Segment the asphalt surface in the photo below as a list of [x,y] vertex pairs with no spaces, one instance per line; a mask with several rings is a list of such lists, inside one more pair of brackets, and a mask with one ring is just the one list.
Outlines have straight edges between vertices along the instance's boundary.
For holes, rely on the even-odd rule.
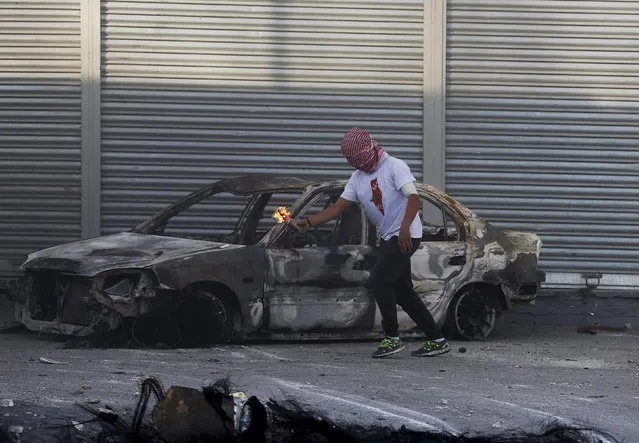
[[[293,397],[335,419],[422,429],[443,429],[451,432],[492,433],[514,428],[533,430],[552,421],[594,425],[629,442],[639,441],[639,336],[636,332],[589,335],[578,334],[571,328],[545,328],[499,331],[486,342],[452,342],[453,351],[447,355],[431,358],[410,357],[410,349],[418,346],[419,342],[410,342],[408,351],[387,359],[375,360],[369,357],[376,344],[371,342],[249,344],[244,346],[220,346],[209,349],[175,350],[115,349],[65,349],[62,342],[47,337],[17,332],[0,334],[0,399],[31,402],[50,407],[71,407],[76,402],[99,402],[123,413],[130,412],[137,400],[139,379],[147,375],[157,375],[167,387],[177,385],[197,388],[229,376],[234,387],[263,400]],[[7,416],[11,408],[0,402],[0,414]],[[40,357],[56,360],[63,364],[48,364],[40,361]]]

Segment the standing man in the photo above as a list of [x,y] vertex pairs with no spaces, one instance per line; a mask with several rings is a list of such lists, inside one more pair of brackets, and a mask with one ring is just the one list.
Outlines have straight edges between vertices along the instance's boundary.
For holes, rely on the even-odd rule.
[[379,257],[370,274],[367,285],[374,294],[382,316],[382,326],[386,336],[372,356],[376,358],[389,356],[406,349],[399,336],[396,304],[400,305],[428,338],[421,347],[410,354],[414,356],[434,356],[449,352],[450,348],[430,313],[413,288],[411,273],[411,257],[420,244],[422,236],[422,224],[418,214],[420,200],[414,183],[415,179],[406,163],[385,153],[364,129],[352,128],[345,134],[341,143],[341,150],[348,163],[355,168],[341,196],[334,205],[311,217],[299,220],[298,225],[304,230],[336,218],[354,202],[358,202],[364,209],[368,217],[376,226],[381,239],[379,247]]

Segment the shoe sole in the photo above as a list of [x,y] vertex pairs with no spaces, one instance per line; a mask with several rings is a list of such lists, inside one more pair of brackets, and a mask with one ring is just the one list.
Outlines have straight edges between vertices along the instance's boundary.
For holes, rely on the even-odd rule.
[[372,358],[381,358],[396,354],[406,349],[405,346],[402,346],[402,347],[384,354],[378,355],[373,355]]
[[421,353],[417,354],[411,353],[412,356],[417,357],[432,357],[445,354],[451,351],[450,347],[445,349],[442,349],[437,351],[433,351],[426,353]]

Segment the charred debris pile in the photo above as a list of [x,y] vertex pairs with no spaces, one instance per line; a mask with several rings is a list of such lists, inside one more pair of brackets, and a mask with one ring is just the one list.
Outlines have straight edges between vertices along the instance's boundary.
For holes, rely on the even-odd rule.
[[[271,399],[264,404],[255,396],[249,397],[241,392],[232,392],[229,381],[224,379],[202,389],[174,386],[166,391],[156,377],[147,377],[141,383],[140,395],[132,416],[126,417],[107,407],[99,408],[86,404],[78,404],[77,419],[62,418],[56,421],[51,417],[39,427],[23,426],[7,419],[7,414],[0,418],[0,443],[83,443],[87,442],[108,443],[212,442],[239,443],[478,443],[615,443],[619,441],[610,435],[586,426],[578,427],[554,423],[535,433],[528,433],[516,430],[489,435],[454,435],[440,431],[419,431],[378,426],[370,427],[333,421],[293,400],[278,402]],[[38,414],[27,412],[31,418]]]

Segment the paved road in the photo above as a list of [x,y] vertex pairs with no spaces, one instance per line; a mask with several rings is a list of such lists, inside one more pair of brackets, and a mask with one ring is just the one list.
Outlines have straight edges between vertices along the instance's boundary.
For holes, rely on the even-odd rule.
[[[74,402],[97,399],[121,412],[135,405],[139,377],[152,374],[160,377],[167,387],[177,384],[198,388],[228,375],[236,388],[264,399],[292,396],[334,418],[417,428],[435,428],[458,432],[493,432],[510,428],[535,429],[535,425],[555,420],[593,424],[631,442],[639,440],[639,337],[636,333],[588,335],[578,334],[571,330],[538,330],[531,336],[526,331],[499,333],[485,343],[453,343],[454,352],[437,358],[413,358],[407,352],[386,360],[373,360],[369,356],[375,343],[299,343],[216,347],[202,350],[64,349],[59,341],[27,334],[0,334],[0,398],[34,401],[47,405],[69,405]],[[50,365],[39,362],[39,356],[62,361],[65,365]],[[458,351],[461,346],[468,348],[466,354]]]

